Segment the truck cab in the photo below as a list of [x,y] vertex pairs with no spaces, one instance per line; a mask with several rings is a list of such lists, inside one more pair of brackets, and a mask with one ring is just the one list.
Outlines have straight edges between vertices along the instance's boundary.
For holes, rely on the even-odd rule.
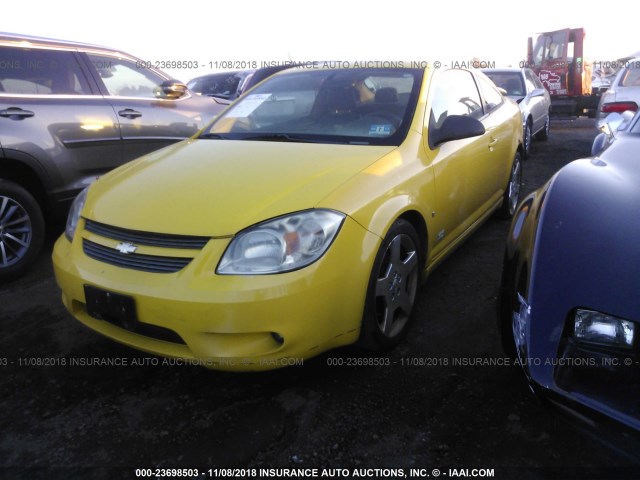
[[592,63],[586,60],[583,56],[585,32],[583,28],[576,29],[566,29],[538,34],[536,37],[530,37],[528,43],[528,67],[534,71],[550,94],[554,114],[577,116],[587,114],[592,118],[595,114],[599,96],[592,92],[591,82],[592,72]]

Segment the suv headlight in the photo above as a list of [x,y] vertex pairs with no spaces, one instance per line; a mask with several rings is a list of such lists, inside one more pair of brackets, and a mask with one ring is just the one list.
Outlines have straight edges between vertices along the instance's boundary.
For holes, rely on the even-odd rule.
[[276,218],[253,226],[241,232],[231,241],[218,266],[216,273],[221,274],[249,275],[282,273],[302,268],[318,260],[328,249],[340,228],[345,217],[342,213],[329,210],[311,210]]
[[89,187],[87,187],[80,192],[74,200],[71,206],[66,223],[65,234],[68,240],[72,241],[75,233],[80,216],[86,200],[87,192]]

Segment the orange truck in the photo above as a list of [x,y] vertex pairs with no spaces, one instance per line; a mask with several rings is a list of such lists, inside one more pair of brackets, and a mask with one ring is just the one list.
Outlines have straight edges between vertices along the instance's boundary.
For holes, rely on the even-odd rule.
[[541,81],[550,94],[551,98],[552,111],[554,115],[576,116],[587,115],[594,118],[600,96],[600,89],[592,89],[591,81],[592,77],[592,63],[584,58],[584,44],[585,32],[583,28],[565,29],[542,33],[528,39],[527,67],[531,68],[539,77]]

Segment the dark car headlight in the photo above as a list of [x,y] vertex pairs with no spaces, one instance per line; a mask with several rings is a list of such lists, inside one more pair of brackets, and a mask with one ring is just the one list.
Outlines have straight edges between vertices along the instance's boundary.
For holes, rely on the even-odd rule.
[[573,336],[577,342],[608,347],[631,349],[634,343],[635,329],[635,323],[618,317],[595,311],[583,309],[577,309],[574,318]]

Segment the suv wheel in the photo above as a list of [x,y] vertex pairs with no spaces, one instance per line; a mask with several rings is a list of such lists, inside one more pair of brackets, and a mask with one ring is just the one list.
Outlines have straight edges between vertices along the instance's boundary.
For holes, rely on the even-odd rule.
[[15,183],[0,179],[0,282],[13,279],[24,273],[35,261],[42,247],[44,236],[44,222],[42,213],[38,204],[31,194]]

